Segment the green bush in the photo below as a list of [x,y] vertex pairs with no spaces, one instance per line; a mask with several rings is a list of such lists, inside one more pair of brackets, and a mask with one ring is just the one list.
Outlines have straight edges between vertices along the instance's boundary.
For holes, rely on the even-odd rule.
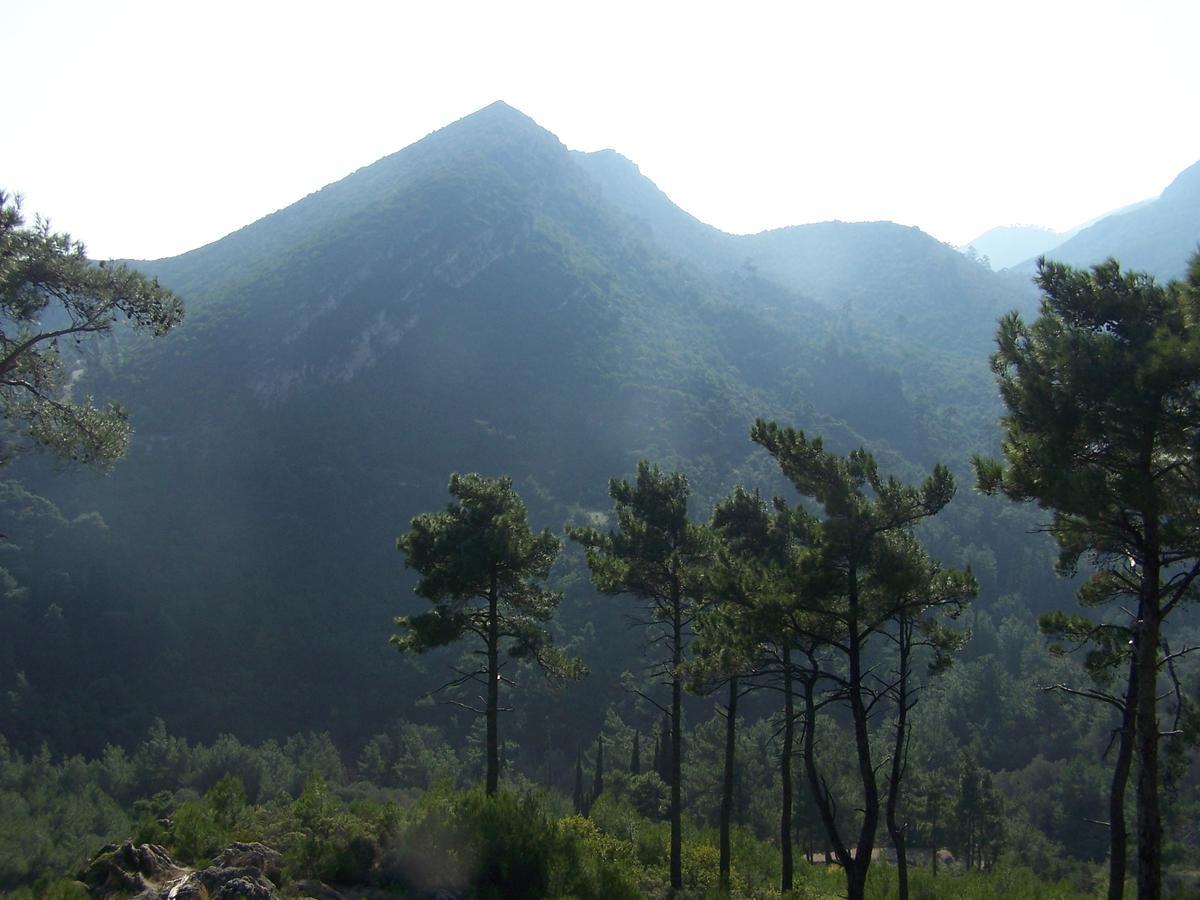
[[552,896],[619,900],[640,896],[615,859],[621,852],[617,842],[577,816],[556,824],[546,814],[543,804],[533,795],[520,796],[505,790],[490,798],[479,789],[457,793],[444,786],[428,792],[413,808],[407,826],[387,842],[380,869],[392,882],[417,892],[459,891],[490,900]]
[[681,845],[681,871],[683,883],[686,888],[703,891],[717,885],[719,872],[719,851],[717,847],[707,844],[688,841]]
[[559,820],[558,827],[559,842],[551,875],[551,896],[571,896],[580,900],[630,900],[643,896],[634,885],[644,877],[644,872],[631,861],[630,844],[602,831],[589,819],[576,815]]
[[[367,883],[374,878],[374,865],[381,854],[376,836],[382,829],[367,813],[374,813],[377,807],[368,803],[358,803],[358,812],[346,812],[331,793],[324,777],[315,770],[307,779],[302,794],[289,808],[300,830],[285,853],[289,869],[297,875],[337,883]],[[385,806],[380,814],[380,822],[387,815]]]
[[489,798],[477,789],[466,794],[460,813],[471,837],[476,841],[479,849],[478,866],[473,885],[473,893],[482,898],[525,898],[546,896],[549,885],[551,858],[556,849],[558,830],[547,819],[538,802],[531,796],[519,798],[507,792],[501,792]]
[[240,778],[231,774],[226,774],[211,787],[205,796],[206,802],[212,810],[214,819],[221,828],[227,831],[233,831],[246,808],[246,791]]
[[89,900],[89,894],[86,886],[79,881],[63,878],[59,878],[47,873],[37,880],[33,886],[33,895],[40,900]]
[[419,891],[436,889],[465,890],[480,898],[527,897],[546,896],[558,832],[532,797],[519,798],[506,791],[487,798],[479,788],[460,795],[443,788],[431,790],[417,805],[410,825],[396,842],[399,846],[391,855],[387,867],[397,880]]
[[192,864],[202,864],[219,852],[228,838],[228,833],[217,823],[212,808],[203,801],[187,801],[176,810],[172,818],[173,824],[171,831],[172,845],[176,856],[184,862]]
[[[1047,880],[1039,877],[1030,868],[1002,865],[987,871],[971,871],[960,874],[942,873],[935,877],[927,866],[909,868],[909,889],[912,900],[1007,900],[1014,897],[1031,900],[1084,900],[1089,896],[1079,892],[1065,882]],[[867,893],[869,900],[889,900],[897,895],[897,875],[894,867],[886,864],[876,864],[871,867]]]

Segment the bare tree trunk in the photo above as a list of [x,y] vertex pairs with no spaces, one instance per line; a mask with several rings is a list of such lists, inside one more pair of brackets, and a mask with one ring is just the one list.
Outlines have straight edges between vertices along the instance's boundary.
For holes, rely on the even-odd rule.
[[738,695],[738,683],[736,677],[729,679],[729,697],[726,710],[727,717],[722,799],[720,812],[719,861],[719,886],[722,891],[728,893],[731,885],[731,862],[730,829],[733,803],[736,739],[736,714]]
[[489,593],[487,660],[486,725],[486,782],[485,791],[487,796],[495,795],[498,788],[498,726],[499,652],[498,591],[497,576],[493,565]]
[[897,687],[897,716],[886,810],[887,827],[897,854],[898,900],[909,900],[906,849],[906,840],[903,828],[897,819],[901,780],[903,776],[907,746],[906,720],[908,708],[908,698],[907,689],[913,624],[906,617],[899,622],[899,681]]
[[782,857],[781,892],[791,891],[793,887],[794,866],[792,842],[792,817],[793,795],[792,761],[794,749],[794,704],[790,646],[785,641],[782,650],[784,689],[784,720],[783,743],[780,761],[781,768],[782,798],[780,829],[780,841]]
[[802,678],[805,714],[802,742],[802,756],[809,785],[825,831],[825,861],[829,862],[831,848],[836,860],[849,872],[851,856],[838,831],[832,799],[826,790],[816,766],[815,755],[815,674],[811,671]]
[[848,575],[848,659],[849,667],[848,690],[860,779],[863,790],[863,816],[855,853],[850,866],[846,868],[848,900],[863,900],[879,817],[880,805],[874,767],[872,762],[866,706],[863,701],[862,652],[861,640],[858,630],[858,614],[859,596],[856,570],[852,566]]
[[1137,822],[1138,900],[1158,900],[1161,896],[1161,855],[1162,831],[1158,792],[1158,747],[1157,686],[1158,652],[1160,640],[1160,621],[1158,524],[1156,518],[1146,516],[1146,557],[1143,561],[1141,620],[1135,630],[1137,672],[1135,726],[1138,769],[1136,789]]
[[1128,683],[1122,713],[1121,729],[1118,741],[1117,753],[1112,776],[1109,802],[1110,846],[1108,900],[1123,900],[1126,874],[1128,834],[1125,817],[1125,800],[1132,760],[1136,717],[1137,693],[1137,658],[1130,661]]
[[680,595],[677,589],[674,599],[673,610],[672,674],[672,720],[671,795],[670,878],[672,890],[682,890],[681,841],[681,780],[682,718],[682,616]]

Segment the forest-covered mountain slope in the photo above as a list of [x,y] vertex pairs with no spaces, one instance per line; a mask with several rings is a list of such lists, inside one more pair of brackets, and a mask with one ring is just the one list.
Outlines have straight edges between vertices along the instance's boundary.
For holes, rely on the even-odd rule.
[[[1079,267],[1097,264],[1109,257],[1116,257],[1125,267],[1146,271],[1163,281],[1183,277],[1191,257],[1200,247],[1200,161],[1181,172],[1155,199],[1106,216],[1045,253],[1047,257]],[[1012,268],[1017,272],[1030,273],[1035,270],[1036,257]]]
[[663,248],[712,274],[754,273],[837,313],[840,322],[864,329],[883,340],[900,335],[947,352],[963,351],[967,342],[992,341],[994,316],[1013,308],[1032,309],[1033,292],[1027,279],[995,274],[919,230],[886,222],[828,222],[777,229],[752,235],[730,235],[708,226],[678,208],[637,170],[636,165],[612,151],[575,155],[604,191],[605,197],[642,222]]
[[[40,471],[35,461],[11,472],[57,504],[28,527],[12,527],[4,564],[16,580],[0,634],[0,678],[9,697],[0,728],[14,743],[91,750],[139,736],[154,714],[196,739],[228,730],[251,739],[321,728],[359,742],[396,717],[430,715],[417,700],[437,682],[438,666],[401,661],[387,645],[392,617],[414,604],[394,540],[415,513],[443,506],[449,472],[511,473],[539,528],[608,510],[607,479],[629,473],[642,456],[689,473],[698,517],[736,482],[779,489],[768,458],[746,438],[757,415],[821,433],[840,452],[866,443],[889,471],[905,475],[941,459],[963,474],[970,451],[992,447],[999,407],[986,361],[996,317],[1011,307],[1031,308],[1036,295],[1022,280],[989,271],[917,230],[884,223],[827,223],[746,236],[724,235],[681,211],[616,153],[573,155],[547,130],[500,102],[206,247],[139,266],[185,297],[189,316],[178,332],[152,344],[120,343],[85,361],[87,389],[121,398],[133,412],[134,449],[111,477]],[[949,564],[975,563],[988,602],[1023,591],[1043,607],[1069,602],[1067,588],[1037,591],[1050,580],[1045,543],[993,521],[1012,512],[964,489],[929,540]],[[616,675],[640,663],[623,621],[564,565],[568,601],[562,627],[596,673],[565,707],[548,697],[537,715],[568,732],[621,692]]]

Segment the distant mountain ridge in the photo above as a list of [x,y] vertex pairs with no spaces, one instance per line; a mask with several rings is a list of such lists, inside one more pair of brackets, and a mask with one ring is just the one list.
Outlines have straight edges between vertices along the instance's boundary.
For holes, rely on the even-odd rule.
[[[888,316],[885,330],[893,335],[897,327],[927,343],[933,333],[948,332],[952,343],[969,334],[990,344],[994,331],[992,318],[1011,308],[1033,309],[1033,293],[1025,279],[994,274],[916,228],[886,222],[826,222],[775,229],[752,235],[731,235],[697,220],[673,204],[632,162],[611,150],[589,154],[575,153],[576,158],[600,185],[605,197],[642,223],[660,246],[710,274],[751,271],[863,325],[876,324],[879,316]],[[961,305],[952,298],[973,298]],[[980,297],[984,307],[970,305]]]
[[1151,198],[1133,203],[1105,213],[1064,231],[1033,225],[1011,225],[994,227],[957,248],[969,255],[973,252],[979,259],[984,257],[993,269],[999,270],[1018,266],[1047,253],[1052,253],[1056,248],[1082,231],[1107,218],[1133,211],[1155,201]]
[[1075,234],[1079,228],[1063,232],[1038,226],[1026,225],[1010,225],[992,228],[960,247],[963,251],[972,250],[980,257],[986,257],[992,268],[999,270],[1018,264],[1051,250]]
[[[1157,198],[1128,207],[1109,215],[1082,229],[1058,245],[1042,251],[1047,257],[1079,267],[1094,265],[1110,257],[1116,258],[1125,268],[1146,271],[1165,281],[1184,276],[1190,259],[1200,248],[1200,161],[1180,173]],[[1014,271],[1028,274],[1036,270],[1036,254],[1013,267]]]

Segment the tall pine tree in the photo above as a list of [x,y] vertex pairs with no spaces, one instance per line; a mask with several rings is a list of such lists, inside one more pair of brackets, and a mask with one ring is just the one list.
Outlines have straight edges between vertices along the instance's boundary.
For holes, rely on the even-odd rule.
[[489,479],[477,474],[453,474],[448,489],[455,499],[444,512],[420,514],[412,520],[412,529],[397,540],[398,549],[406,555],[406,565],[421,575],[414,592],[433,603],[433,608],[422,614],[396,617],[395,624],[402,631],[391,639],[399,651],[420,653],[470,637],[481,646],[482,664],[442,687],[476,683],[484,686],[483,707],[455,699],[454,703],[486,718],[486,794],[496,793],[500,769],[498,719],[504,650],[513,658],[534,660],[547,674],[558,677],[579,677],[583,670],[579,661],[565,657],[553,644],[546,626],[562,597],[544,586],[561,544],[547,529],[535,535],[528,526],[526,511],[509,478]]
[[[807,778],[835,853],[846,874],[848,900],[863,899],[881,812],[880,785],[871,737],[871,722],[881,698],[868,654],[872,637],[880,634],[896,615],[897,598],[871,584],[884,570],[879,564],[889,541],[945,507],[954,495],[954,479],[946,467],[938,465],[919,488],[882,476],[872,455],[861,449],[842,457],[826,451],[820,438],[760,420],[752,428],[751,437],[771,453],[800,496],[813,499],[824,512],[808,563],[813,571],[805,580],[797,614],[792,616],[796,645],[808,660],[802,675],[806,712],[804,755]],[[831,695],[848,707],[863,803],[858,835],[853,848],[841,835],[827,783],[817,771],[814,750],[816,687],[821,681],[831,685]]]
[[635,483],[613,478],[609,492],[614,502],[618,530],[603,533],[593,528],[570,528],[567,535],[584,546],[593,582],[605,594],[630,594],[640,602],[646,613],[643,623],[650,631],[653,644],[666,648],[664,655],[652,671],[671,688],[670,706],[663,708],[670,720],[669,775],[671,810],[670,882],[673,889],[682,889],[682,805],[681,790],[683,665],[693,622],[702,596],[701,574],[709,556],[709,540],[705,527],[688,521],[689,484],[683,473],[665,473],[644,460],[639,462]]
[[[975,458],[977,482],[983,491],[1037,504],[1051,514],[1049,529],[1059,547],[1058,570],[1071,575],[1085,557],[1095,568],[1078,593],[1085,606],[1125,607],[1133,646],[1127,691],[1137,764],[1137,875],[1139,900],[1156,900],[1161,894],[1162,825],[1159,803],[1158,673],[1164,665],[1163,624],[1191,596],[1200,566],[1200,254],[1191,261],[1188,282],[1160,285],[1144,273],[1122,272],[1114,259],[1086,271],[1039,260],[1037,282],[1043,293],[1039,318],[1029,325],[1015,312],[1001,319],[992,364],[1007,411],[1003,419],[1003,461]],[[1121,830],[1114,821],[1111,882],[1123,881],[1124,848],[1115,844]]]

